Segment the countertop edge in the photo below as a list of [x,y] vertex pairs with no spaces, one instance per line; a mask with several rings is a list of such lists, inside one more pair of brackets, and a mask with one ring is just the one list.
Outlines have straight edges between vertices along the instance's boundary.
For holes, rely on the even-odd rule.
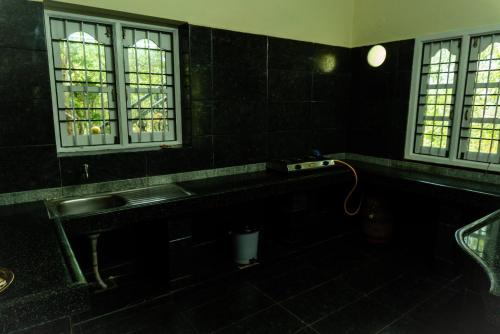
[[500,216],[500,209],[490,214],[475,221],[459,229],[455,233],[455,237],[456,241],[461,249],[465,251],[472,259],[480,265],[487,275],[490,282],[490,287],[489,292],[493,295],[500,296],[500,292],[498,289],[497,283],[495,279],[493,270],[476,254],[465,244],[464,239],[467,233],[474,231],[484,226],[491,224],[490,220],[494,217]]

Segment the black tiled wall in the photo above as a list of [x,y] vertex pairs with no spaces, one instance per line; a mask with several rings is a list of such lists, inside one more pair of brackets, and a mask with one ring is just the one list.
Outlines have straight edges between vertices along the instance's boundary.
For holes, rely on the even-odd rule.
[[[0,70],[0,95],[3,105],[0,112],[0,193],[78,184],[82,183],[82,167],[85,162],[90,165],[90,182],[97,182],[140,177],[266,161],[270,158],[303,155],[315,147],[324,152],[346,152],[346,131],[350,100],[349,89],[351,77],[350,64],[350,49],[208,28],[185,25],[180,27],[181,62],[184,148],[152,151],[94,155],[58,158],[56,154],[42,4],[28,1],[2,0],[0,4]],[[333,60],[335,66],[329,74],[322,72],[324,62]]]
[[60,186],[59,162],[56,156],[56,151],[51,112],[50,91],[48,69],[48,62],[45,42],[42,4],[28,1],[2,0],[0,6],[0,96],[2,103],[0,113],[0,193],[38,188]]
[[373,68],[368,65],[366,58],[370,46],[356,48],[352,49],[353,73],[353,82],[351,91],[352,97],[352,106],[350,112],[348,142],[347,148],[348,152],[370,155],[390,159],[403,159],[411,78],[414,40],[401,41],[381,44],[387,49],[387,59],[381,67]]

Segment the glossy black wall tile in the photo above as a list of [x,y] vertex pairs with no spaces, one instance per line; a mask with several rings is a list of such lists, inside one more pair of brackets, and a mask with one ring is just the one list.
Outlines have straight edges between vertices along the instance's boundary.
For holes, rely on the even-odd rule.
[[271,133],[269,137],[269,152],[270,158],[281,158],[298,157],[307,155],[310,151],[311,147],[309,143],[310,141],[310,131],[300,131],[275,132]]
[[265,101],[266,99],[267,87],[267,80],[266,71],[253,70],[249,68],[238,68],[218,66],[214,66],[213,82],[214,98],[217,99],[229,99],[246,100],[256,100]]
[[56,149],[54,145],[42,145],[40,146],[22,146],[6,147],[0,148],[0,193],[21,191],[41,188],[60,187],[59,163],[56,157]]
[[252,134],[250,135],[232,135],[214,136],[214,164],[216,168],[241,164],[261,162],[267,160],[267,134]]
[[186,147],[178,149],[167,149],[147,152],[148,168],[147,175],[152,176],[173,173],[184,172],[203,169],[208,169],[213,167],[213,157],[212,136],[194,136],[190,147]]
[[315,73],[313,76],[313,81],[312,85],[313,89],[313,94],[312,99],[315,101],[328,101],[338,103],[344,100],[349,100],[351,91],[350,88],[350,75],[326,74],[321,74]]
[[267,36],[256,35],[216,29],[212,30],[212,46],[214,71],[213,78],[214,98],[219,99],[259,100],[266,101],[266,96]]
[[269,37],[269,68],[276,69],[287,70],[308,71],[312,71],[312,61],[314,44],[307,42],[297,41],[279,38]]
[[213,94],[212,83],[212,65],[194,65],[192,64],[190,69],[191,73],[191,98],[194,100],[207,100],[211,99]]
[[320,129],[316,130],[311,133],[310,142],[310,146],[315,149],[319,150],[321,152],[339,152],[346,147],[346,137],[347,131],[344,129],[334,129]]
[[212,65],[212,29],[206,27],[194,26],[190,26],[190,53],[191,61],[192,65]]
[[5,37],[0,39],[0,48],[8,47],[35,50],[45,50],[46,46],[44,32],[43,4],[30,1],[8,0],[2,0],[0,3],[0,31]]
[[311,101],[312,76],[312,72],[308,71],[280,70],[270,69],[269,74],[269,93],[271,102],[303,101]]
[[192,130],[193,136],[201,136],[208,135],[212,134],[212,122],[214,103],[211,101],[193,101],[191,106],[192,110]]
[[32,99],[42,99],[50,97],[50,86],[49,77],[48,60],[46,51],[11,48],[0,48],[0,96],[2,96],[2,100],[25,101]]
[[267,105],[264,101],[219,100],[215,102],[213,121],[213,133],[217,135],[220,134],[242,134],[267,133]]
[[347,147],[349,152],[372,155],[392,159],[402,159],[404,155],[404,149],[410,88],[412,60],[414,40],[407,40],[382,44],[387,48],[387,59],[380,68],[372,68],[367,64],[366,56],[370,46],[352,49],[352,63],[353,73],[351,89],[351,110],[348,120],[349,124],[348,141]]
[[14,101],[6,98],[3,103],[0,114],[0,124],[2,124],[2,128],[0,132],[0,147],[5,146],[40,145],[55,144],[54,129],[52,115],[51,101],[47,99],[30,99]]
[[348,101],[344,101],[344,103],[326,102],[315,102],[311,103],[311,121],[313,129],[330,128],[342,129],[346,129],[347,125],[347,118],[350,112],[349,107]]
[[258,72],[265,71],[267,60],[267,38],[266,36],[243,33],[217,29],[213,29],[212,35],[213,51],[213,62],[216,67],[228,67],[236,69],[246,69]]
[[[146,155],[142,152],[133,152],[129,153],[103,154],[60,158],[62,186],[70,185],[99,182],[142,177],[146,177]],[[89,180],[83,177],[84,171],[83,164],[88,164]]]
[[276,131],[299,130],[307,130],[311,128],[311,103],[307,102],[275,102],[269,103],[269,127],[270,131]]

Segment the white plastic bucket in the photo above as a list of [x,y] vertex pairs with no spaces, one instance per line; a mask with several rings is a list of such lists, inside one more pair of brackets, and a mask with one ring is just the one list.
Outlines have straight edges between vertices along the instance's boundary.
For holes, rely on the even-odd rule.
[[259,231],[251,231],[249,232],[245,231],[243,232],[237,232],[233,233],[233,257],[234,261],[238,264],[249,264],[255,262],[257,259],[258,251]]

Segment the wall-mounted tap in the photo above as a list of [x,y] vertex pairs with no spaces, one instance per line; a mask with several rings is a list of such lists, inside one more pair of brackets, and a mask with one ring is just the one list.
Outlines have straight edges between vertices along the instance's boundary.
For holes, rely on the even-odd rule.
[[89,165],[85,163],[84,165],[83,163],[83,171],[82,176],[83,180],[87,181],[88,179],[89,181]]

